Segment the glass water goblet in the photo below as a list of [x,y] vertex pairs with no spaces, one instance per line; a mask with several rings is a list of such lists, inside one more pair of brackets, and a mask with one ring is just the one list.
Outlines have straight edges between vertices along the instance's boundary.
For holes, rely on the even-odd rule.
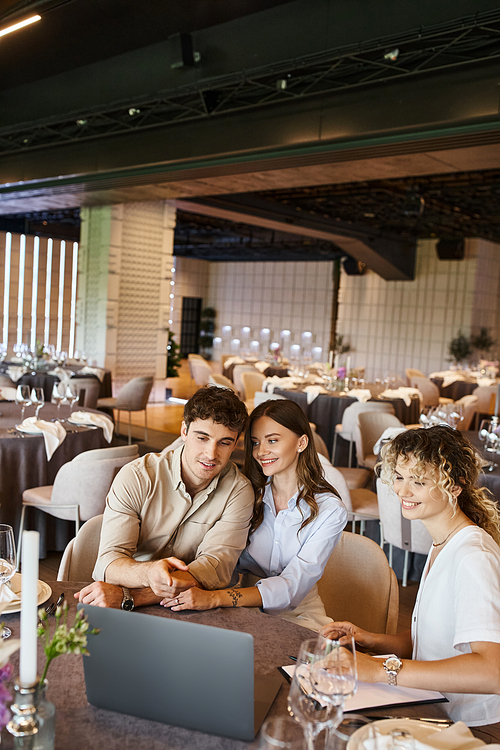
[[43,388],[33,388],[31,392],[31,402],[36,408],[35,417],[38,421],[39,416],[39,412],[41,408],[45,405],[45,401],[44,392]]
[[311,667],[316,658],[317,639],[313,638],[305,641],[301,644],[288,697],[288,709],[291,716],[302,726],[306,741],[307,750],[314,750],[317,736],[322,730],[326,729],[333,713],[336,713],[329,702],[323,699],[315,690],[311,680]]
[[[0,585],[4,585],[11,580],[15,573],[17,565],[16,560],[16,551],[13,530],[11,526],[4,524],[0,524]],[[7,638],[11,636],[12,632],[10,628],[4,626],[0,633],[2,638]]]
[[30,387],[27,385],[18,385],[16,391],[16,402],[21,408],[21,424],[24,420],[25,408],[31,405]]
[[302,728],[289,716],[269,717],[263,724],[260,735],[260,742],[259,746],[260,750],[304,750],[304,734]]
[[69,383],[66,388],[66,392],[65,399],[70,406],[70,410],[69,415],[71,418],[72,409],[74,404],[78,402],[79,398],[79,394],[77,388],[76,383]]
[[59,382],[55,382],[53,386],[52,396],[51,401],[57,405],[57,416],[56,421],[60,421],[60,407],[65,398],[65,387],[64,383]]

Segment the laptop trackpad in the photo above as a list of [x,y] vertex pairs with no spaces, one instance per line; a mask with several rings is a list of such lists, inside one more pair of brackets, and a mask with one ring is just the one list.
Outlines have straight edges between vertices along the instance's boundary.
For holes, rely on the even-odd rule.
[[284,684],[282,678],[266,675],[256,675],[254,677],[254,728],[256,736],[260,729],[281,686]]

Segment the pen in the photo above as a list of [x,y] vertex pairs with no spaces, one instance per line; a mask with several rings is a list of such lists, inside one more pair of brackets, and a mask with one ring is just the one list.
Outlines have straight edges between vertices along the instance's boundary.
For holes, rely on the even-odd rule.
[[288,658],[295,662],[297,661],[297,657],[296,657],[289,655],[288,654]]

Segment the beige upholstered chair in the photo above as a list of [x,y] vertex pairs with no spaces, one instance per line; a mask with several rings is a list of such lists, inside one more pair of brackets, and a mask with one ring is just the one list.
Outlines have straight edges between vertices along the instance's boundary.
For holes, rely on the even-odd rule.
[[147,403],[153,384],[153,376],[135,377],[122,387],[116,398],[107,398],[99,399],[97,403],[98,408],[110,408],[118,410],[117,427],[117,434],[119,431],[119,423],[120,411],[129,411],[128,440],[131,445],[131,411],[145,411],[145,440],[147,440]]
[[312,430],[314,445],[319,456],[325,458],[331,466],[329,459],[329,455],[327,447],[323,439],[316,431],[317,430]]
[[327,615],[338,621],[349,621],[370,632],[393,634],[397,631],[399,611],[399,591],[395,574],[388,564],[385,555],[378,545],[368,538],[344,531],[340,540],[329,559],[322,577],[318,583],[318,590],[325,607]]
[[421,371],[417,369],[411,368],[407,368],[405,371],[408,386],[411,386],[411,380],[413,377],[417,377],[426,378],[425,374]]
[[353,531],[355,532],[356,522],[360,520],[360,534],[364,535],[365,523],[366,520],[379,520],[379,514],[377,496],[371,489],[361,488],[350,490],[344,477],[339,469],[332,466],[328,459],[320,454],[319,458],[327,481],[336,489],[345,505],[348,512],[348,518],[351,522]]
[[71,381],[71,388],[76,390],[76,392],[79,396],[79,405],[87,408],[96,409],[100,391],[101,383],[97,378],[73,378]]
[[427,407],[437,406],[440,404],[444,404],[453,403],[453,399],[446,398],[439,395],[439,389],[429,378],[423,377],[411,377],[411,387],[416,388],[420,391],[423,397],[423,405]]
[[365,402],[363,403],[358,401],[346,408],[342,416],[342,423],[336,425],[335,432],[332,458],[335,459],[337,440],[338,436],[349,441],[349,456],[348,467],[352,466],[352,447],[355,441],[355,431],[359,412],[372,411],[384,412],[394,414],[394,408],[390,402]]
[[202,360],[195,359],[190,362],[190,365],[193,378],[196,384],[201,387],[207,385],[209,381],[211,375],[213,375],[212,369],[206,361]]
[[427,555],[432,543],[432,538],[421,520],[411,520],[411,533],[408,539],[403,538],[401,505],[399,499],[393,490],[377,478],[377,494],[379,506],[380,520],[382,528],[381,533],[381,546],[384,542],[389,544],[389,563],[392,568],[392,548],[396,547],[405,551],[402,585],[406,588],[407,582],[409,552],[413,552]]
[[193,380],[194,378],[192,367],[192,362],[196,360],[199,361],[206,363],[206,361],[201,355],[192,353],[188,353],[188,364],[190,375],[190,376]]
[[251,405],[253,409],[253,401],[255,393],[262,390],[262,385],[265,379],[265,376],[255,370],[253,371],[243,371],[240,373],[242,388],[243,386],[243,400],[246,402],[252,402]]
[[284,396],[278,394],[270,393],[262,391],[256,391],[254,395],[254,408],[265,401],[272,400],[287,400]]
[[58,472],[53,485],[37,487],[23,491],[22,509],[19,533],[19,553],[20,553],[22,533],[24,526],[26,507],[34,507],[57,518],[75,521],[75,534],[78,532],[80,521],[85,521],[103,512],[107,494],[116,475],[122,466],[138,457],[138,445],[132,445],[86,451],[78,455],[71,461],[63,465]]
[[68,581],[91,582],[93,570],[97,559],[99,546],[103,515],[101,514],[90,519],[83,525],[74,539],[70,540],[63,554],[58,571],[57,576],[57,581]]
[[234,391],[234,386],[230,379],[223,375],[218,374],[212,372],[208,380],[208,384],[228,388]]
[[240,398],[244,401],[245,399],[245,393],[243,383],[240,375],[244,372],[248,372],[260,374],[252,365],[244,364],[238,364],[233,368],[233,372],[232,376],[235,389]]
[[470,429],[472,420],[476,414],[477,404],[477,398],[474,394],[469,394],[456,401],[454,407],[462,409],[462,415],[463,419],[458,423],[457,428],[460,431],[467,431]]
[[376,442],[387,428],[392,427],[405,427],[395,415],[379,411],[363,411],[357,414],[357,422],[355,430],[355,437],[358,465],[373,470],[378,458],[373,452]]
[[477,397],[477,401],[475,405],[476,418],[475,423],[475,428],[477,429],[479,425],[479,414],[493,414],[494,410],[494,406],[497,389],[497,384],[490,386],[480,386],[475,389],[472,394]]

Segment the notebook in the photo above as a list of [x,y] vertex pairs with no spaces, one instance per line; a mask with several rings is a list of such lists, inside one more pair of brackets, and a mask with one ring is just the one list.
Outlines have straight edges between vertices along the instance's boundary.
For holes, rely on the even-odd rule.
[[253,637],[246,633],[135,612],[80,605],[87,615],[90,627],[99,629],[99,635],[87,637],[90,656],[83,658],[87,698],[91,705],[142,718],[227,737],[249,741],[256,735],[282,683],[280,677],[254,676],[254,650]]

